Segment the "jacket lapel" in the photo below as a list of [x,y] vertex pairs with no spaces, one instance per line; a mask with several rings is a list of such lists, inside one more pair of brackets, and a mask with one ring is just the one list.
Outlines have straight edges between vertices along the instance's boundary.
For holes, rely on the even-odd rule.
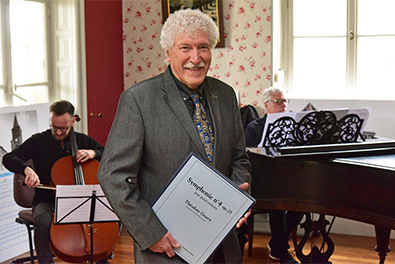
[[167,104],[176,117],[189,135],[192,141],[198,150],[198,154],[202,157],[206,157],[205,151],[192,119],[189,114],[184,102],[182,99],[178,89],[169,69],[167,69],[162,76],[163,76],[163,85],[162,89],[164,92],[164,99]]

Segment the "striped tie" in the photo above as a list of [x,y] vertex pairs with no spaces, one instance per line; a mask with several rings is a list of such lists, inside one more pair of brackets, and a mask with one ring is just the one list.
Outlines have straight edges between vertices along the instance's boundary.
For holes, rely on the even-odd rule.
[[195,110],[193,118],[198,132],[205,149],[206,154],[211,165],[212,165],[213,158],[214,144],[213,145],[214,138],[210,123],[209,122],[206,115],[205,111],[202,105],[199,100],[200,96],[198,92],[194,92],[191,96],[194,102]]

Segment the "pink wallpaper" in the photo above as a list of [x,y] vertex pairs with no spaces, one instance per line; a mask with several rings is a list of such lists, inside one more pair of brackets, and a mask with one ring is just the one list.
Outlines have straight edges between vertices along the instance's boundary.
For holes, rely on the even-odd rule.
[[[271,68],[272,54],[272,48],[271,37],[272,33],[271,14],[271,0],[223,0],[223,12],[225,43],[225,48],[217,48],[213,50],[213,58],[209,75],[220,79],[232,86],[240,95],[240,106],[251,104],[257,107],[261,114],[263,106],[261,100],[261,94],[263,90],[271,85],[272,72]],[[165,55],[159,44],[159,40],[162,21],[161,0],[123,0],[124,38],[124,52],[125,88],[143,80],[156,75],[166,69]]]

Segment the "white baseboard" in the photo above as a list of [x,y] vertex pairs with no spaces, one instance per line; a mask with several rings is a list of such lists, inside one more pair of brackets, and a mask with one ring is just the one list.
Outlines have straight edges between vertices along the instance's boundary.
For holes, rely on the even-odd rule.
[[[351,220],[338,217],[336,217],[332,227],[329,233],[352,235],[370,237],[375,237],[375,230],[373,225]],[[267,214],[258,214],[254,216],[254,231],[258,233],[270,234],[269,218]],[[301,236],[304,234],[304,229],[302,229],[298,226],[297,234]],[[327,221],[331,221],[333,217],[331,216],[326,216]],[[394,232],[391,232],[391,238],[394,240],[395,236]],[[318,219],[318,215],[314,214],[315,219]],[[301,220],[304,222],[304,219]]]

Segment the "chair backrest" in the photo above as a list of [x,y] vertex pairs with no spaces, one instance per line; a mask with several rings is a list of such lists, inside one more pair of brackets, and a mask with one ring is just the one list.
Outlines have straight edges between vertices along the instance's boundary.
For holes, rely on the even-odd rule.
[[245,107],[240,108],[241,118],[243,125],[244,130],[248,124],[254,120],[259,118],[257,111],[254,106],[250,105],[243,106]]
[[[25,178],[22,174],[14,173],[14,181],[13,188],[14,194],[13,192],[15,202],[20,206],[26,208],[32,208],[32,205],[33,197],[35,193],[35,188],[30,188],[22,185],[20,181],[24,182],[24,178]],[[29,166],[30,164],[33,168],[33,163],[30,159],[28,162]]]

